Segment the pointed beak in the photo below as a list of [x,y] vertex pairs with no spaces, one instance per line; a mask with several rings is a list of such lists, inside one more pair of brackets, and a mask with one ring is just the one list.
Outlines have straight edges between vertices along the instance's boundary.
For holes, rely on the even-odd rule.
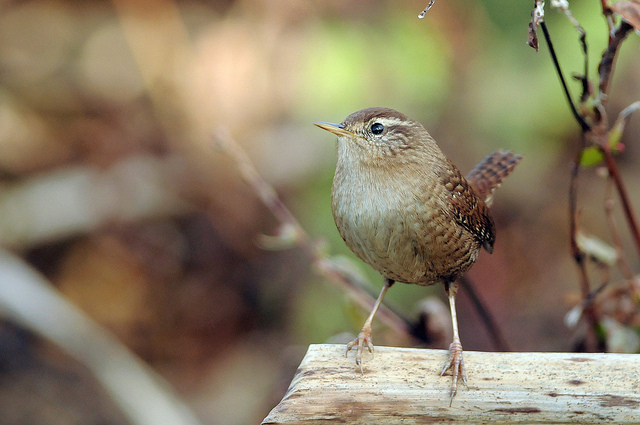
[[353,136],[353,133],[347,130],[345,130],[343,125],[339,124],[324,122],[317,122],[313,123],[320,128],[328,131],[338,136]]

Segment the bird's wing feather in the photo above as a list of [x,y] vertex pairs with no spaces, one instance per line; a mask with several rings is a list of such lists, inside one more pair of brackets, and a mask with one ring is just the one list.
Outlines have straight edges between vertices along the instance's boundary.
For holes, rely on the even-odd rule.
[[476,195],[473,188],[454,165],[451,162],[448,168],[451,171],[444,177],[444,185],[451,195],[451,211],[457,221],[472,234],[483,246],[488,252],[492,252],[495,239],[495,226],[489,212],[488,207],[484,201]]

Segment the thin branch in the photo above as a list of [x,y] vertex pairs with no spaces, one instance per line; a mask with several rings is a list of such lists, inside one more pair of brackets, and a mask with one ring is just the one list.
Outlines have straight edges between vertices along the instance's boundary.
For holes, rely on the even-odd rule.
[[600,92],[599,97],[600,101],[604,107],[607,102],[607,97],[616,57],[621,44],[627,36],[633,29],[633,26],[622,20],[620,25],[611,38],[607,48],[603,54],[601,61],[598,68],[599,78],[600,82],[599,87]]
[[608,0],[601,0],[602,13],[607,23],[609,36],[609,44],[613,37],[615,26],[612,15],[613,15],[613,11],[610,7]]
[[623,244],[615,221],[613,215],[613,209],[615,202],[612,196],[612,186],[614,185],[610,175],[608,175],[607,180],[605,199],[604,208],[605,206],[605,214],[615,248],[618,254],[617,262],[618,266],[627,280],[633,279],[634,274],[624,255]]
[[574,76],[582,83],[582,93],[580,98],[582,102],[586,101],[590,94],[589,82],[588,49],[586,41],[586,33],[578,21],[571,12],[568,1],[559,1],[553,2],[550,4],[562,12],[572,24],[579,34],[579,38],[584,58],[584,67],[583,74],[579,76]]
[[491,338],[496,351],[506,352],[511,351],[500,328],[497,324],[493,316],[478,295],[473,283],[468,277],[463,275],[459,279],[461,286],[468,294],[478,314],[484,323]]
[[586,32],[579,25],[578,27],[580,34],[580,40],[583,51],[584,63],[584,69],[583,74],[580,79],[582,85],[582,89],[581,102],[585,102],[589,97],[591,95],[590,91],[589,78],[589,61],[588,48],[586,40]]
[[[578,151],[572,167],[570,179],[569,190],[570,242],[571,254],[580,269],[586,269],[585,255],[579,247],[577,241],[578,227],[577,222],[578,218],[577,205],[577,200],[578,180],[580,169],[580,165],[583,149],[582,146]],[[587,297],[590,291],[590,286],[588,276],[584,272],[585,279],[582,279],[581,286],[583,298]],[[580,144],[584,146],[584,141]]]
[[640,229],[623,180],[619,173],[618,168],[613,158],[611,151],[606,147],[599,145],[611,177],[614,182],[620,198],[625,215],[630,227],[634,242],[640,254]]
[[578,25],[578,30],[580,34],[580,42],[582,47],[584,60],[584,67],[583,74],[580,79],[582,84],[582,89],[581,102],[585,102],[591,94],[590,86],[589,81],[589,63],[588,46],[586,40],[586,33],[582,27]]
[[571,252],[579,270],[582,299],[585,300],[585,306],[583,312],[589,324],[585,344],[587,351],[595,351],[597,346],[596,327],[598,322],[596,313],[592,303],[586,301],[591,299],[591,285],[587,269],[586,256],[583,251],[579,248],[577,241],[578,225],[577,197],[578,181],[582,156],[586,142],[585,134],[583,132],[580,145],[573,163],[570,180],[569,191],[570,239]]
[[547,26],[545,21],[540,22],[540,27],[542,28],[546,43],[547,43],[554,66],[559,77],[567,101],[570,107],[571,111],[579,125],[580,125],[583,132],[589,131],[590,127],[585,120],[583,116],[579,113],[574,104],[559,63]]

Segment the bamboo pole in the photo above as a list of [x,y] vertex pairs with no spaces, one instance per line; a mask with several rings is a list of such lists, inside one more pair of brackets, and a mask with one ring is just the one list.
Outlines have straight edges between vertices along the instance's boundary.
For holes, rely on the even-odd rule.
[[376,424],[420,424],[436,422],[461,423],[593,424],[597,423],[640,424],[640,356],[631,354],[542,353],[495,353],[466,351],[464,355],[469,387],[460,386],[451,408],[449,402],[450,376],[438,376],[448,356],[447,351],[385,347],[376,347],[375,356],[364,356],[364,375],[356,367],[351,354],[347,359],[342,345],[311,345],[282,401],[265,418],[263,424],[325,423]]

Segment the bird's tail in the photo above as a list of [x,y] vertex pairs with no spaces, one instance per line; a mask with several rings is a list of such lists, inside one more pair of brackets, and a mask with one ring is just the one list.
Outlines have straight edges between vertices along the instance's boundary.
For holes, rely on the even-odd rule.
[[477,196],[485,201],[488,206],[491,204],[493,192],[512,171],[518,163],[522,160],[522,156],[509,151],[496,150],[487,156],[473,169],[469,173],[466,178],[473,188]]

